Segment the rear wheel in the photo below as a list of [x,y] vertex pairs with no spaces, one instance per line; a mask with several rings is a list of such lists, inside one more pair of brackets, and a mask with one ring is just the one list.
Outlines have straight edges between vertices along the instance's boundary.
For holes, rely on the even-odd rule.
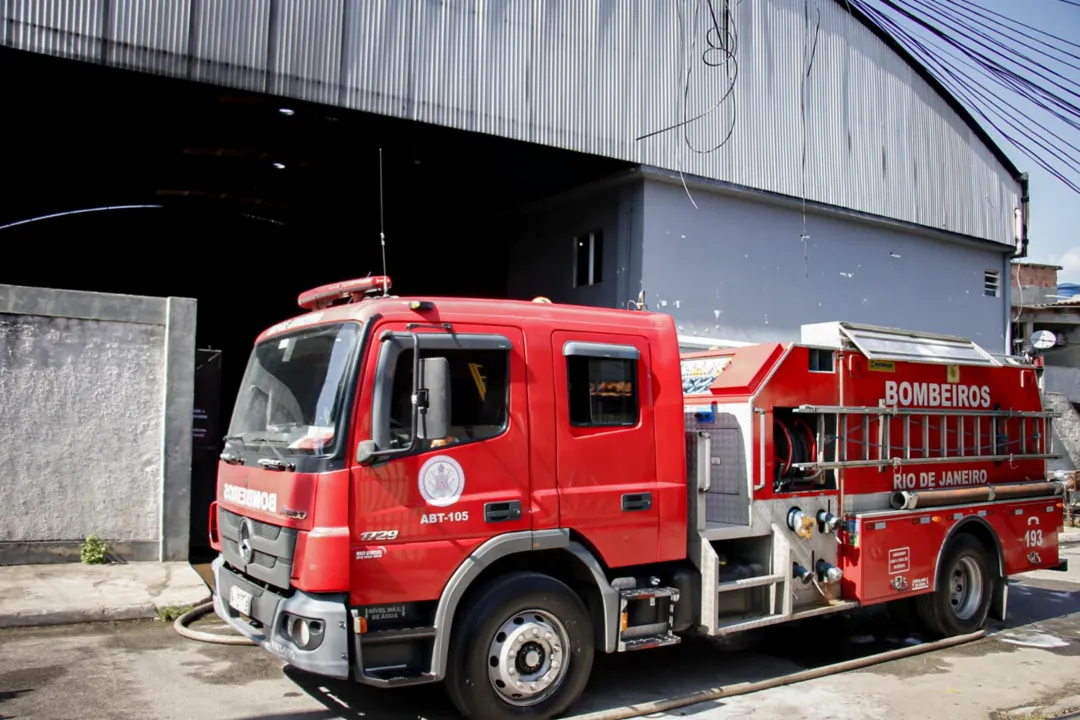
[[464,607],[455,625],[446,681],[448,694],[462,715],[480,720],[522,718],[549,718],[562,713],[579,698],[588,680],[593,660],[593,629],[587,610],[578,596],[567,586],[554,578],[533,572],[517,572],[492,580]]
[[941,559],[934,592],[916,598],[916,609],[926,631],[934,637],[941,638],[974,632],[986,626],[996,575],[992,569],[990,555],[981,543],[970,534],[962,533],[950,541]]

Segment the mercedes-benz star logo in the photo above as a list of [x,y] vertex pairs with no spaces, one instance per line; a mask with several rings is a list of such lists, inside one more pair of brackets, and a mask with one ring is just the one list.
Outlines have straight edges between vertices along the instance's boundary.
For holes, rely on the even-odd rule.
[[254,551],[251,541],[253,530],[252,522],[249,518],[245,518],[242,522],[240,526],[239,551],[241,558],[245,564],[249,564],[253,561]]

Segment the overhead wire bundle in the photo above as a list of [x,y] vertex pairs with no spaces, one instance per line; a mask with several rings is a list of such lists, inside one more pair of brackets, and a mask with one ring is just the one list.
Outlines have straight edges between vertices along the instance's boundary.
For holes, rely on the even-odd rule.
[[[1074,191],[1080,193],[1080,146],[1065,136],[1080,128],[1080,83],[1067,73],[1080,70],[1080,44],[983,6],[975,0],[843,0],[883,29],[924,65],[945,88],[1026,157]],[[1080,6],[1075,0],[1058,0],[1063,3]]]

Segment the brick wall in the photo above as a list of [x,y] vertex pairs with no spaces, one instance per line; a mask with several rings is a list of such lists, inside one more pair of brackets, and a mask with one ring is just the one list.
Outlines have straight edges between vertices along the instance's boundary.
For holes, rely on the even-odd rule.
[[1057,275],[1059,268],[1053,265],[1021,263],[1013,263],[1010,274],[1010,282],[1012,290],[1012,303],[1014,307],[1057,302]]
[[1056,290],[1058,282],[1057,278],[1058,266],[1018,263],[1013,263],[1011,275],[1011,285],[1015,289],[1021,286],[1030,287],[1051,288]]

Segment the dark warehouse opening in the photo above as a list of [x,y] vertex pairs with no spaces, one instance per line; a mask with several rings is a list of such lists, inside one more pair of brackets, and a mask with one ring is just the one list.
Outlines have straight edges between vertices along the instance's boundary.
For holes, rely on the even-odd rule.
[[[617,161],[453,129],[0,48],[0,82],[8,99],[4,117],[9,143],[3,150],[8,192],[0,208],[0,241],[7,250],[0,283],[134,295],[191,297],[198,300],[197,347],[221,351],[216,447],[192,460],[192,557],[205,550],[205,515],[212,496],[217,455],[250,347],[260,330],[300,312],[295,300],[301,291],[329,282],[381,273],[380,222],[385,226],[387,267],[395,293],[507,298],[506,226],[520,205],[555,195],[629,167]],[[380,204],[380,148],[383,199]]]

